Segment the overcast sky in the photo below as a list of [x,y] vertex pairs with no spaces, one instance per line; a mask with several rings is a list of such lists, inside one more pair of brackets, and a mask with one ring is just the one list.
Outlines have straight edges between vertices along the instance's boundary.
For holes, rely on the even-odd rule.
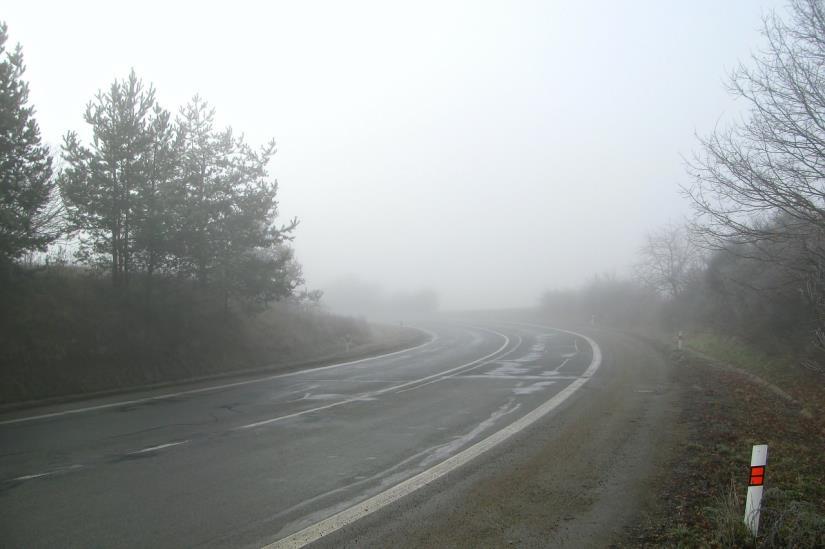
[[48,2],[12,0],[3,9],[11,40],[23,45],[32,97],[45,140],[56,145],[68,129],[83,131],[82,111],[95,92],[134,67],[143,80],[155,84],[161,104],[174,111],[197,91],[217,108],[219,122],[244,133],[253,144],[275,138],[279,151],[270,171],[279,181],[282,216],[301,218],[295,246],[310,287],[322,288],[342,276],[353,275],[395,291],[435,288],[445,309],[533,305],[545,289],[575,286],[595,273],[627,273],[646,231],[690,213],[677,187],[687,181],[682,158],[696,149],[695,133],[704,134],[740,110],[723,86],[727,72],[761,45],[761,17],[784,3],[768,0],[500,2],[159,2]]

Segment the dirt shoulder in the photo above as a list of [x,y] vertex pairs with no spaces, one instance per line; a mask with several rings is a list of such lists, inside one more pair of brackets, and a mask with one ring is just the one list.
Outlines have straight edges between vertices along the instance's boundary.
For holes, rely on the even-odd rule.
[[671,370],[665,354],[650,344],[620,333],[587,331],[600,344],[605,361],[597,375],[557,411],[504,446],[393,505],[319,541],[318,546],[483,547],[609,546],[639,515],[641,509],[648,509],[656,480],[667,474],[661,465],[671,460],[675,437],[671,426],[678,414]]

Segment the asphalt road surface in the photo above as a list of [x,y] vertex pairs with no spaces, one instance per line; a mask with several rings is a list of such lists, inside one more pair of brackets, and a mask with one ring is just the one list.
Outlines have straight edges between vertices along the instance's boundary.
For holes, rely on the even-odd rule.
[[599,350],[588,337],[528,324],[436,322],[421,325],[430,335],[429,342],[390,355],[259,378],[231,380],[71,404],[0,416],[0,545],[10,547],[252,547],[312,541],[358,519],[361,513],[393,505],[405,494],[469,460],[485,460],[486,445],[506,444],[508,437],[535,420],[553,421],[553,407],[597,376]]

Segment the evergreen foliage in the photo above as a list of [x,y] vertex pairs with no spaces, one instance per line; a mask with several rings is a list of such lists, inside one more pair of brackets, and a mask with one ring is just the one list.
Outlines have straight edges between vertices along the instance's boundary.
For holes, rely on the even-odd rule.
[[267,166],[276,151],[274,141],[256,150],[230,128],[216,129],[214,110],[197,95],[181,109],[175,121],[158,105],[154,88],[145,86],[133,70],[125,80],[115,80],[106,92],[100,92],[86,108],[85,121],[92,127],[92,142],[85,146],[75,132],[69,132],[64,138],[63,157],[68,166],[60,175],[62,194],[71,223],[80,236],[79,259],[110,273],[114,287],[128,287],[133,274],[143,275],[150,298],[153,276],[158,272],[196,281],[201,288],[216,291],[227,310],[232,297],[250,304],[263,303],[291,295],[296,286],[303,282],[291,249],[287,245],[298,222],[294,219],[284,226],[277,226],[277,182],[268,176]]
[[42,144],[39,127],[34,117],[34,108],[29,104],[29,85],[22,78],[25,71],[22,50],[19,45],[12,51],[7,51],[6,44],[8,38],[6,23],[0,23],[0,263],[6,265],[30,251],[42,250],[59,235],[59,229],[55,223],[58,213],[52,200],[54,187],[52,160],[47,146]]

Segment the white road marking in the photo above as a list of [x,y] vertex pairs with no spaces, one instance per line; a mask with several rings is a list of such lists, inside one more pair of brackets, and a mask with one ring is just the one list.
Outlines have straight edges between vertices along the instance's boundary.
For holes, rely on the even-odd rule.
[[[494,359],[486,361],[476,365],[473,365],[465,370],[431,380],[421,384],[422,385],[415,386],[399,391],[398,393],[416,390],[425,386],[449,379],[484,366],[493,362],[499,360],[508,356],[517,350],[521,344],[523,340],[520,336],[517,335],[518,343],[508,352]],[[504,335],[497,332],[493,332],[499,335]]]
[[[301,400],[334,400],[339,399],[346,396],[346,395],[338,393],[321,393],[315,394],[307,393]],[[373,399],[367,398],[362,399],[365,400],[371,400]]]
[[489,330],[505,339],[504,344],[495,351],[485,356],[465,364],[415,380],[378,390],[365,393],[340,401],[321,406],[251,423],[234,428],[233,430],[244,430],[259,427],[283,420],[292,418],[340,406],[354,402],[367,400],[371,400],[380,395],[424,382],[432,379],[445,377],[452,373],[465,368],[482,362],[489,359],[499,353],[509,345],[510,341],[509,337],[503,334]]
[[181,441],[162,444],[133,451],[127,453],[127,455],[133,455],[154,452],[163,449],[180,445],[185,444],[189,442],[189,440],[185,440]]
[[579,376],[571,375],[567,376],[557,375],[551,372],[544,372],[540,375],[507,375],[475,374],[458,377],[457,380],[480,379],[492,380],[513,381],[543,381],[550,380],[554,381],[568,379],[577,379]]
[[[392,485],[395,480],[403,478],[403,473],[395,472],[400,470],[406,465],[417,460],[433,450],[430,448],[426,449],[406,458],[400,462],[388,468],[382,470],[374,474],[320,494],[278,512],[270,518],[275,519],[289,515],[299,509],[304,508],[317,501],[320,501],[332,495],[345,492],[368,482],[379,480],[382,486]],[[340,506],[346,508],[346,502]]]
[[23,481],[50,476],[73,470],[75,470],[84,467],[81,465],[78,464],[40,473],[25,475],[17,477],[10,479],[10,481]]
[[272,375],[257,378],[188,390],[141,398],[121,401],[49,413],[0,421],[0,425],[7,425],[88,412],[172,398],[187,395],[207,392],[236,387],[291,376],[358,364],[409,352],[434,343],[439,337],[434,333],[422,328],[415,328],[429,335],[431,339],[416,346],[385,354],[356,360]]
[[522,406],[518,403],[513,404],[513,399],[510,400],[467,433],[453,438],[451,441],[433,448],[431,454],[427,456],[420,462],[419,466],[423,467],[439,461],[448,457],[456,451],[478,437],[486,430],[492,427],[499,419],[516,411]]
[[529,395],[538,392],[543,391],[547,387],[556,383],[556,381],[541,381],[536,383],[531,384],[525,387],[518,387],[511,389],[515,395]]
[[570,361],[572,357],[567,357],[560,365],[553,370],[551,371],[556,372],[557,372],[562,368]]
[[557,330],[583,338],[593,348],[593,357],[590,365],[582,375],[541,405],[507,426],[466,449],[434,466],[382,492],[297,532],[264,547],[266,549],[300,548],[348,525],[400,499],[406,495],[442,477],[520,432],[559,406],[582,386],[589,381],[601,365],[601,351],[595,341],[584,335],[563,330]]

